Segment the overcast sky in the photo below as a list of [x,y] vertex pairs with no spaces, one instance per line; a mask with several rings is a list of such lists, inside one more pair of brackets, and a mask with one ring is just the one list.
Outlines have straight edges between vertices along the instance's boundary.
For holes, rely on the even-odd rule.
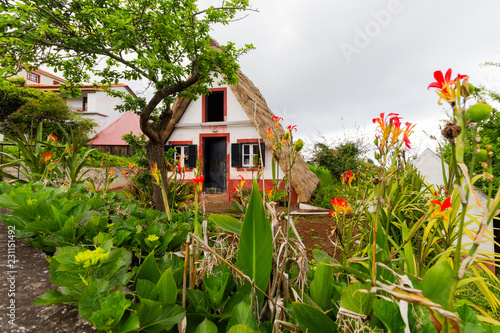
[[439,120],[446,117],[444,109],[437,104],[438,97],[434,91],[426,89],[433,80],[433,71],[452,69],[454,74],[469,74],[471,83],[500,90],[500,71],[494,67],[481,67],[482,62],[500,62],[500,1],[364,0],[315,0],[309,1],[287,0],[250,0],[251,6],[259,12],[250,12],[248,17],[223,27],[216,27],[212,35],[220,44],[231,40],[241,46],[251,42],[257,48],[240,59],[241,69],[260,90],[272,111],[285,119],[285,124],[297,124],[301,138],[316,138],[318,133],[332,139],[356,134],[355,128],[360,126],[361,132],[373,138],[375,126],[370,121],[382,112],[399,114],[407,121],[418,124],[412,142],[419,151],[435,145],[421,131],[439,135]]

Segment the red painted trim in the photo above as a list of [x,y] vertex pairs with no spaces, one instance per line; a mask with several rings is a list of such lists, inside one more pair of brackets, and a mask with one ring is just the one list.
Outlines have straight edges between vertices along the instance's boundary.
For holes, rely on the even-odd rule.
[[[221,88],[211,88],[210,91],[223,91],[224,93],[224,121],[227,121],[227,90],[226,86]],[[206,113],[207,99],[208,95],[203,95],[202,102],[202,123],[206,123]]]
[[254,168],[237,168],[235,169],[239,172],[251,171],[249,172],[253,171],[257,171],[259,169],[256,167]]
[[[237,139],[237,143],[258,143],[259,141],[259,139],[257,138],[253,139]],[[261,142],[263,142],[262,138],[260,141]]]
[[226,167],[227,171],[226,184],[226,190],[228,194],[229,190],[230,168],[230,149],[228,149],[230,140],[230,133],[199,133],[199,143],[198,156],[201,162],[201,174],[204,175],[204,161],[203,157],[204,149],[204,141],[203,139],[207,138],[226,137]]
[[[27,80],[38,83],[41,83],[41,75],[33,72],[29,72],[28,74],[27,72]],[[36,81],[29,79],[29,74],[36,75],[38,77],[38,81]]]
[[168,145],[192,145],[193,143],[192,139],[191,141],[185,140],[187,141],[169,141]]

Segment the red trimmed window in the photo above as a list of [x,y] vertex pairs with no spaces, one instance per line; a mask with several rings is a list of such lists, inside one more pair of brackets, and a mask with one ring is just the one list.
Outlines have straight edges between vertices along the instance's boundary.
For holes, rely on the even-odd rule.
[[215,88],[211,90],[210,95],[203,96],[203,122],[224,122],[226,119],[226,88]]
[[264,168],[265,164],[265,145],[262,141],[260,144],[260,149],[262,152],[262,162],[260,159],[259,142],[242,142],[231,144],[231,166],[238,168],[252,168],[261,163]]
[[27,79],[34,82],[39,83],[40,83],[40,75],[39,75],[35,73],[28,73],[27,75]]

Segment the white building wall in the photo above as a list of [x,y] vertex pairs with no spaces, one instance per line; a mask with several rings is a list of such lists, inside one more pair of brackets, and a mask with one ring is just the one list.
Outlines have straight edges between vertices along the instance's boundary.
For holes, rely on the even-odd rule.
[[[422,174],[426,182],[437,187],[444,184],[441,159],[438,155],[428,149],[426,149],[415,161],[413,164]],[[479,248],[479,252],[494,253],[494,243],[486,238],[493,238],[493,224],[492,221],[488,227],[489,235],[488,233],[483,237],[483,241]],[[471,216],[480,221],[481,211],[477,206],[472,194],[471,194],[468,201],[469,208],[467,212],[466,223],[471,220]],[[480,202],[484,205],[487,200],[487,196],[480,191],[476,190],[475,192],[478,197]],[[468,228],[472,233],[475,236],[478,230],[478,225],[473,222],[469,224]],[[468,244],[467,248],[470,248],[472,241],[467,235],[464,235],[462,239],[462,244]],[[448,165],[445,165],[445,171],[448,176]]]
[[[207,123],[202,123],[202,103],[203,96],[195,101],[191,101],[168,140],[167,144],[176,141],[189,141],[197,145],[201,150],[200,133],[205,135],[227,133],[229,134],[229,143],[227,147],[227,154],[231,155],[231,143],[238,143],[238,139],[258,139],[259,135],[252,123],[232,92],[229,86],[225,85],[221,86],[213,85],[218,88],[226,88],[227,117],[225,122]],[[247,179],[252,179],[252,171],[244,168],[237,168],[231,167],[231,160],[229,156],[228,162],[229,174],[229,179],[239,179],[240,175]],[[272,160],[272,155],[269,149],[265,148],[265,156],[264,179],[272,179],[272,170],[271,166]],[[192,179],[194,176],[192,172],[186,172],[186,179]],[[280,175],[283,176],[283,171],[280,171]]]

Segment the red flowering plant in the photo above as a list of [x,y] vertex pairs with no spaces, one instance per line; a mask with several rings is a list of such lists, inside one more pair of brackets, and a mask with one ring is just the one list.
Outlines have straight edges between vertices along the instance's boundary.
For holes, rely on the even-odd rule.
[[359,220],[358,217],[353,218],[353,209],[351,205],[346,202],[344,198],[336,197],[330,201],[333,209],[329,213],[330,216],[334,217],[334,224],[332,228],[332,236],[331,240],[334,245],[333,253],[333,257],[337,258],[340,257],[340,263],[343,267],[348,265],[349,258],[354,257],[357,252],[361,249],[362,243],[359,241],[363,234],[358,228],[358,224]]
[[[7,152],[1,152],[0,154],[4,155],[6,162],[1,165],[0,168],[11,167],[18,167],[21,174],[29,181],[42,181],[46,184],[55,184],[61,182],[64,175],[61,169],[61,152],[54,144],[54,140],[55,136],[48,135],[47,137],[43,137],[43,123],[38,124],[35,134],[26,136],[15,124],[10,123],[11,129],[16,133],[12,135],[6,134],[4,136],[6,141],[15,144],[19,150],[19,154],[14,155]],[[2,177],[13,178],[17,177],[4,173],[2,173]]]

